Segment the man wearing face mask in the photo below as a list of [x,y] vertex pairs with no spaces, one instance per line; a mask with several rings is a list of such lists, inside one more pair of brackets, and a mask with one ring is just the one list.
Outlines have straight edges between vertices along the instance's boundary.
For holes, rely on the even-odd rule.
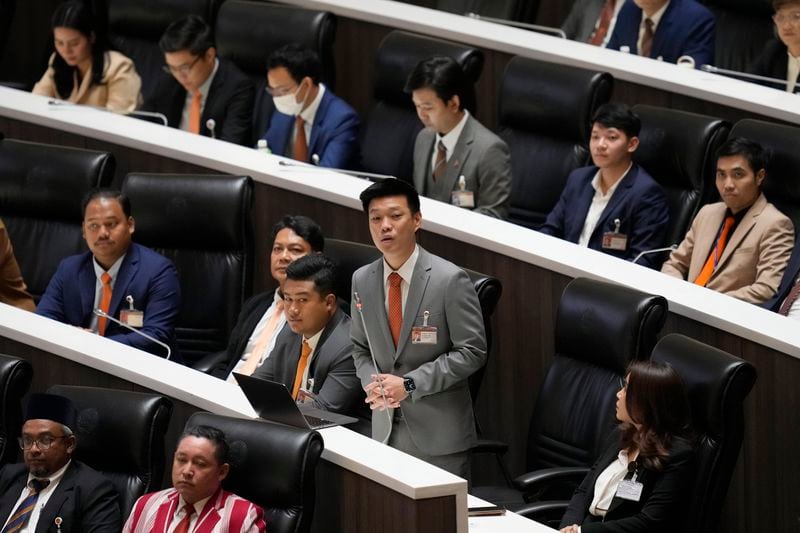
[[290,44],[275,50],[268,60],[267,71],[268,91],[272,98],[276,110],[270,118],[268,127],[262,136],[274,154],[286,156],[302,162],[312,162],[320,166],[332,168],[354,168],[358,162],[358,141],[359,116],[347,103],[333,94],[324,84],[320,83],[321,65],[317,54],[312,50]]

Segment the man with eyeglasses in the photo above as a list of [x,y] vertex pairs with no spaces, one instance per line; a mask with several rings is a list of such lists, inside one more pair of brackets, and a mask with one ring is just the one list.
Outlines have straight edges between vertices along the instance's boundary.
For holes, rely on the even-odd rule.
[[265,138],[272,153],[329,168],[354,168],[358,163],[358,139],[359,117],[352,107],[320,82],[322,71],[320,60],[313,50],[292,43],[274,51],[267,61],[267,92],[272,98],[276,111],[271,114],[268,125],[261,138]]
[[211,29],[202,18],[194,14],[175,21],[166,30],[159,42],[159,46],[165,57],[164,75],[160,77],[155,88],[145,102],[143,109],[161,113],[167,117],[169,125],[191,132],[243,145],[249,144],[251,135],[251,116],[254,98],[253,84],[233,63],[217,57]]
[[0,533],[43,532],[69,532],[118,533],[122,525],[118,494],[109,480],[83,463],[72,459],[76,446],[76,438],[71,429],[76,427],[76,411],[71,401],[65,397],[48,394],[32,394],[28,402],[21,436],[18,440],[24,456],[24,464],[7,465],[0,469]]
[[765,85],[792,93],[800,93],[800,84],[797,79],[800,74],[800,0],[773,0],[772,4],[775,12],[772,18],[774,22],[777,37],[766,43],[761,54],[751,65],[748,71],[755,74],[780,80],[785,80],[786,84],[782,86],[775,83],[764,83]]

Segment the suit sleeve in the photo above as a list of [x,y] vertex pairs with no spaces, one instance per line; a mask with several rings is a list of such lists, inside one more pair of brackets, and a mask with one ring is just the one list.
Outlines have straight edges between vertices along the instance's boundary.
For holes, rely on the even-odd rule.
[[692,21],[683,21],[692,25],[688,34],[688,38],[685,47],[681,52],[681,55],[687,55],[693,57],[697,69],[706,64],[711,65],[715,63],[714,59],[715,49],[715,21],[713,15],[703,8],[698,17],[693,17]]
[[118,112],[128,113],[135,110],[139,104],[140,100],[141,79],[135,69],[133,62],[127,58],[122,58],[122,60],[109,67],[114,69],[109,71],[107,75],[108,95],[106,104],[106,108]]
[[[148,285],[147,303],[144,310],[144,323],[140,331],[168,345],[172,341],[175,323],[180,306],[180,288],[176,269],[171,261],[164,260],[154,273]],[[164,350],[147,339],[133,332],[111,335],[106,338],[146,351],[153,351],[161,355]]]
[[347,415],[355,411],[359,401],[363,402],[365,396],[357,376],[352,355],[352,345],[348,344],[340,348],[333,358],[324,381],[317,395],[317,399],[314,403],[314,407]]
[[64,265],[64,261],[62,261],[49,283],[36,308],[36,314],[64,323],[66,323],[66,316],[64,310],[64,283],[65,283],[63,271],[65,270]]
[[574,185],[573,181],[575,176],[574,171],[570,175],[564,188],[556,204],[548,215],[545,221],[541,227],[537,228],[539,232],[559,238],[564,239],[566,231],[566,216],[571,204],[574,203],[576,196],[574,193]]
[[704,213],[702,209],[695,218],[691,226],[683,240],[677,248],[671,252],[669,257],[662,266],[661,272],[676,278],[686,280],[689,270],[694,249],[695,232],[699,221]]
[[567,39],[583,41],[581,34],[579,35],[583,17],[587,16],[586,13],[587,9],[583,2],[576,1],[573,5],[566,19],[561,27],[565,34]]
[[486,342],[483,321],[478,297],[468,276],[462,269],[456,269],[444,288],[446,322],[450,332],[451,349],[432,360],[421,365],[405,375],[415,381],[416,389],[412,395],[412,400],[416,401],[429,395],[438,393],[462,382],[486,363]]
[[82,490],[83,499],[81,503],[82,523],[81,532],[90,533],[119,533],[122,525],[118,494],[109,481],[104,480],[90,490]]
[[508,206],[511,189],[511,177],[510,154],[507,144],[501,140],[497,139],[489,145],[479,161],[478,168],[478,181],[477,202],[475,208],[475,212],[501,219],[508,218]]
[[223,95],[228,98],[223,125],[219,137],[223,140],[233,143],[249,147],[250,143],[252,122],[252,113],[254,101],[254,89],[250,79],[244,78],[235,85],[236,86],[230,95]]
[[[666,229],[669,220],[669,210],[666,196],[658,184],[652,184],[635,202],[630,240],[628,246],[627,259],[634,260],[641,252],[663,247]],[[642,257],[637,263],[654,269],[659,266],[656,262],[661,254],[651,254]]]
[[328,141],[321,156],[319,165],[323,167],[348,169],[352,167],[357,163],[359,118],[357,114],[349,108],[346,113],[330,132]]
[[794,229],[792,223],[788,218],[781,216],[772,223],[771,227],[766,230],[759,244],[758,255],[758,261],[756,267],[756,277],[754,283],[726,293],[728,295],[752,303],[759,304],[765,302],[774,295],[779,285],[793,249],[794,243]]
[[264,510],[259,506],[251,503],[246,521],[241,530],[244,533],[266,533],[266,523],[264,517]]

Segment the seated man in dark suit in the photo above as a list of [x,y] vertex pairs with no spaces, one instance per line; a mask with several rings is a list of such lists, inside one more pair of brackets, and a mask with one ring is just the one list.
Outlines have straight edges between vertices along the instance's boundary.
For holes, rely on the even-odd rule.
[[[631,160],[639,144],[640,119],[626,106],[619,104],[606,104],[598,108],[593,118],[590,145],[590,151],[594,165],[577,169],[571,173],[559,201],[548,216],[540,231],[626,260],[634,260],[641,252],[662,247],[669,216],[667,199],[660,185],[641,167]],[[653,268],[661,265],[652,254],[640,258],[640,263]]]
[[72,402],[64,397],[47,394],[30,394],[19,444],[23,451],[24,464],[5,465],[0,472],[0,530],[4,532],[28,531],[118,533],[122,526],[119,503],[119,496],[109,480],[84,464],[71,459],[77,444],[72,429],[76,427],[76,413]]
[[249,144],[251,127],[251,116],[254,100],[254,88],[252,83],[233,63],[217,57],[211,29],[199,16],[191,15],[171,23],[158,43],[165,57],[165,74],[160,77],[150,99],[144,103],[144,110],[162,113],[167,117],[170,126],[231,142],[244,145]]
[[777,37],[766,43],[762,52],[749,67],[748,71],[754,74],[786,81],[785,86],[765,82],[767,86],[796,93],[800,92],[800,84],[797,79],[800,74],[800,0],[773,0],[772,4],[775,11],[773,18]]
[[[243,305],[236,324],[231,332],[225,357],[220,358],[220,362],[210,371],[212,375],[235,383],[232,372],[250,375],[268,358],[274,346],[278,333],[285,327],[284,303],[278,291],[269,290],[249,298]],[[286,269],[291,262],[310,253],[321,253],[324,248],[324,237],[320,226],[308,217],[287,215],[272,227],[270,263],[270,274],[280,287],[286,279]]]
[[798,233],[791,256],[779,286],[775,295],[761,306],[765,308],[791,318],[796,319],[800,319],[800,233]]
[[674,63],[682,56],[691,56],[697,68],[705,64],[714,64],[715,21],[711,12],[696,0],[626,0],[617,17],[615,27],[606,48],[618,50],[626,46],[630,53]]
[[319,82],[322,70],[319,59],[313,50],[290,44],[278,49],[269,56],[267,71],[268,89],[277,112],[273,112],[267,129],[262,136],[274,154],[290,157],[303,162],[311,162],[323,167],[352,169],[358,162],[358,139],[359,117],[352,107]]
[[90,330],[108,338],[160,356],[166,356],[164,347],[97,314],[94,310],[99,310],[168,345],[173,344],[175,323],[180,305],[180,288],[176,269],[171,261],[147,248],[132,242],[135,224],[129,199],[118,191],[100,189],[89,192],[83,203],[83,234],[90,251],[63,259],[51,280],[36,310],[37,314],[69,324]]
[[370,415],[365,401],[366,397],[356,373],[350,337],[350,317],[340,309],[334,290],[335,275],[333,262],[321,254],[311,254],[295,260],[286,268],[286,279],[281,288],[285,304],[285,312],[288,325],[278,336],[271,355],[253,376],[285,384],[296,400],[313,402],[314,407],[342,414],[361,418],[363,432],[369,431]]

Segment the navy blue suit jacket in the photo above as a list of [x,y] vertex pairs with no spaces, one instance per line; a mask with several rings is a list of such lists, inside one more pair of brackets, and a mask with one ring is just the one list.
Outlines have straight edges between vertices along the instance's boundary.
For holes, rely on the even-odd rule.
[[[671,0],[656,29],[650,57],[655,58],[662,57],[665,62],[676,63],[678,58],[684,55],[693,57],[698,68],[705,64],[714,65],[715,20],[711,12],[695,0]],[[631,0],[626,0],[618,15],[612,35],[607,45],[608,49],[619,50],[621,46],[628,46],[632,54],[639,54],[637,45],[642,16],[642,10]]]
[[[360,120],[357,114],[350,105],[335,95],[326,87],[319,106],[315,115],[308,146],[310,155],[316,154],[320,157],[319,166],[323,167],[351,169],[358,165],[358,132]],[[272,114],[267,131],[262,136],[274,154],[286,156],[290,147],[295,117],[281,113],[276,110]]]
[[[660,185],[641,167],[634,163],[626,176],[622,179],[601,215],[588,243],[588,247],[627,260],[633,260],[642,251],[658,248],[664,245],[665,232],[669,219],[667,199]],[[590,183],[599,169],[595,165],[574,170],[570,175],[560,198],[539,231],[574,243],[578,243],[595,190]],[[620,221],[620,232],[628,236],[626,251],[602,249],[602,240],[604,232],[614,232],[616,218]],[[661,267],[656,254],[642,257],[638,263],[652,268]]]
[[761,305],[766,309],[778,312],[781,305],[793,287],[800,273],[800,232],[798,232],[798,237],[795,243],[794,247],[777,292],[772,298]]
[[[132,295],[136,309],[144,311],[144,323],[140,331],[170,345],[174,345],[174,327],[180,304],[180,288],[176,269],[171,261],[151,250],[132,242],[122,263],[115,282],[108,314],[119,319],[120,311],[127,308],[126,296]],[[49,284],[36,310],[37,314],[65,323],[88,329],[92,319],[96,282],[92,252],[67,257],[60,264]],[[164,348],[108,320],[105,337],[160,356],[166,356]]]

